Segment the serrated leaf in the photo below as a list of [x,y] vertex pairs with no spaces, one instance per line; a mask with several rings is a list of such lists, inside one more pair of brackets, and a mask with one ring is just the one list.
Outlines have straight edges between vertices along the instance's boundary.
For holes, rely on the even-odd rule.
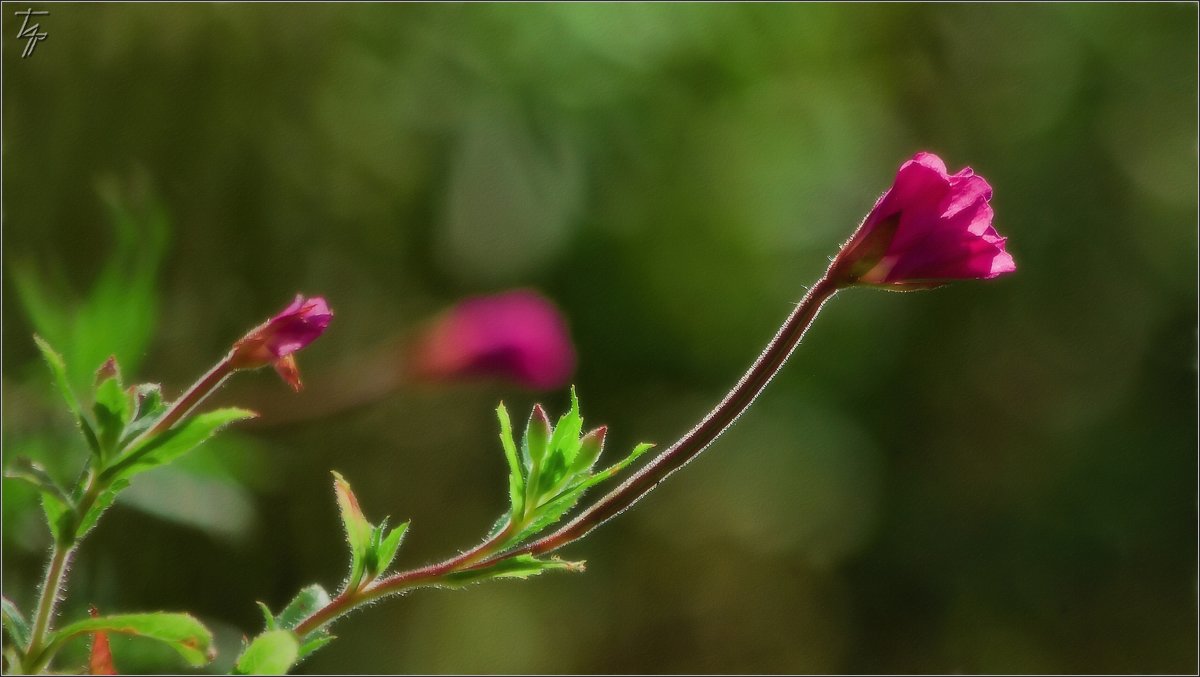
[[129,449],[103,473],[103,479],[127,478],[171,461],[203,443],[220,429],[234,422],[255,417],[257,413],[239,408],[223,408],[190,417],[166,431]]
[[7,632],[14,645],[18,647],[26,647],[29,642],[30,628],[27,621],[16,605],[6,597],[0,597],[0,616],[3,622],[3,627]]
[[312,584],[302,589],[275,619],[278,628],[292,630],[314,613],[329,604],[331,599],[326,590],[318,584]]
[[[406,522],[401,524],[382,537],[376,549],[376,573],[383,573],[392,563],[406,533],[410,523]],[[383,532],[383,524],[378,531]]]
[[67,374],[65,361],[49,344],[38,335],[34,335],[34,340],[52,374],[56,387],[66,402],[93,454],[98,456],[100,452],[100,445],[92,425],[84,415],[83,411],[70,385]]
[[507,410],[502,402],[497,408],[496,412],[500,427],[500,438],[509,468],[509,487],[511,507],[511,513],[515,519],[520,517],[524,508],[525,485],[517,455],[516,446],[513,439],[511,422]]
[[458,572],[446,575],[443,580],[448,587],[459,587],[486,580],[505,578],[527,578],[547,571],[558,570],[583,571],[583,562],[569,562],[556,559],[540,560],[528,554],[507,558],[485,568]]
[[583,420],[580,414],[579,401],[574,387],[572,385],[571,394],[571,409],[561,417],[555,428],[548,446],[550,456],[561,456],[564,467],[569,467],[573,462],[579,447],[579,439],[583,424]]
[[116,450],[117,444],[132,416],[132,405],[129,394],[124,390],[118,378],[106,378],[96,389],[93,412],[97,425],[97,435],[102,452],[102,457],[106,457]]
[[300,646],[295,634],[287,630],[272,630],[263,633],[254,639],[238,658],[233,674],[242,675],[273,675],[286,674],[299,658]]
[[126,614],[84,619],[70,624],[54,633],[52,642],[58,644],[84,633],[99,632],[113,632],[139,636],[160,641],[170,646],[193,667],[200,667],[212,659],[212,633],[202,624],[189,614],[155,612],[157,613]]
[[357,585],[365,571],[374,528],[366,518],[348,482],[338,472],[333,472],[335,493],[351,554],[351,573],[349,582],[351,586]]

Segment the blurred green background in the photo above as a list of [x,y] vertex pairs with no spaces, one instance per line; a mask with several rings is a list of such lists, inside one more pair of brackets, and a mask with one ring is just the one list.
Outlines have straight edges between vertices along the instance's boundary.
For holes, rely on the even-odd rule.
[[[69,480],[84,456],[29,340],[35,329],[55,339],[81,385],[109,351],[120,356],[127,375],[179,392],[246,330],[301,292],[327,295],[337,315],[329,333],[300,356],[311,403],[340,396],[320,383],[465,296],[531,286],[555,301],[569,320],[579,357],[575,378],[588,422],[609,424],[612,454],[643,440],[669,444],[722,397],[912,152],[933,149],[955,170],[969,164],[994,185],[996,222],[1018,264],[1015,276],[912,295],[852,289],[829,305],[783,373],[723,440],[644,502],[563,554],[588,561],[587,573],[489,584],[462,592],[420,591],[358,613],[336,627],[340,639],[301,667],[310,672],[1191,672],[1197,668],[1197,131],[1197,9],[1194,4],[934,5],[41,5],[47,38],[24,60],[11,4],[3,17],[3,437],[5,458],[31,454]],[[174,467],[144,475],[86,543],[70,584],[69,614],[92,602],[105,611],[191,610],[217,630],[223,669],[261,622],[254,600],[278,608],[305,583],[338,584],[347,567],[328,469],[344,472],[371,515],[414,520],[399,563],[417,566],[475,543],[505,506],[504,464],[491,408],[502,398],[516,412],[539,400],[561,413],[567,396],[486,383],[399,388],[378,401],[331,417],[240,429]],[[4,483],[3,593],[29,609],[49,539],[28,491]],[[127,672],[183,667],[152,643],[114,638],[117,667]],[[237,378],[221,401],[293,398],[269,371]]]

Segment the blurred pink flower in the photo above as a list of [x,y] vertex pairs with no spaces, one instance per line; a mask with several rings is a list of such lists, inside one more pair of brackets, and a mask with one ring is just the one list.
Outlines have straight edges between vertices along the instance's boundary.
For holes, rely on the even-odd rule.
[[532,290],[516,290],[495,295],[464,300],[432,321],[415,340],[410,355],[411,372],[418,378],[433,380],[451,380],[475,377],[496,376],[506,378],[533,389],[555,389],[566,384],[574,369],[575,354],[564,319],[552,303]]
[[840,284],[863,283],[898,288],[932,287],[956,279],[989,279],[1015,271],[1014,259],[1005,251],[1005,241],[992,226],[993,211],[989,204],[993,192],[986,180],[967,167],[950,176],[943,161],[936,155],[922,151],[901,166],[891,187],[878,201],[834,262],[832,274]]
[[261,325],[252,330],[235,344],[230,356],[231,365],[236,369],[255,368],[271,364],[285,381],[295,390],[300,391],[302,385],[293,353],[302,349],[318,338],[327,329],[333,314],[324,298],[319,296],[306,299],[303,295],[297,295],[292,304]]

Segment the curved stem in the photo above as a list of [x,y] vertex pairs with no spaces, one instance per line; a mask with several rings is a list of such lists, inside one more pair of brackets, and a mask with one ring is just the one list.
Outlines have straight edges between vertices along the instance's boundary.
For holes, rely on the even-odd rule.
[[838,286],[828,273],[812,287],[790,315],[763,352],[724,399],[696,426],[673,445],[661,453],[624,482],[553,533],[518,549],[511,554],[543,554],[560,548],[583,537],[601,524],[633,505],[669,476],[695,458],[736,421],[778,372],[799,343],[821,308],[837,292]]
[[752,403],[790,356],[826,301],[833,297],[839,286],[828,271],[807,293],[763,352],[724,399],[694,428],[623,483],[557,531],[523,547],[497,553],[514,527],[511,522],[505,529],[473,549],[443,562],[391,575],[354,591],[345,591],[296,627],[295,631],[301,638],[364,603],[389,595],[435,585],[448,574],[487,567],[509,558],[525,554],[545,554],[573,542],[638,501],[671,474],[697,456],[725,431]]

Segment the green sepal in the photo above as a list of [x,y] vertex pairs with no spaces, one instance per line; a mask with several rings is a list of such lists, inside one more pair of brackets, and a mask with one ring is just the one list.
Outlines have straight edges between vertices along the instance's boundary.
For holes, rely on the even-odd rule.
[[0,618],[2,618],[3,626],[15,646],[19,649],[28,645],[30,636],[30,627],[27,620],[13,602],[6,597],[0,597]]
[[149,613],[116,615],[85,619],[70,624],[52,634],[51,643],[63,643],[80,634],[100,631],[135,635],[157,640],[171,646],[190,665],[197,667],[207,664],[214,656],[211,631],[189,614],[156,612]]
[[246,647],[238,658],[232,674],[239,675],[273,675],[286,674],[300,657],[300,648],[299,641],[295,634],[288,630],[269,630],[259,635]]

